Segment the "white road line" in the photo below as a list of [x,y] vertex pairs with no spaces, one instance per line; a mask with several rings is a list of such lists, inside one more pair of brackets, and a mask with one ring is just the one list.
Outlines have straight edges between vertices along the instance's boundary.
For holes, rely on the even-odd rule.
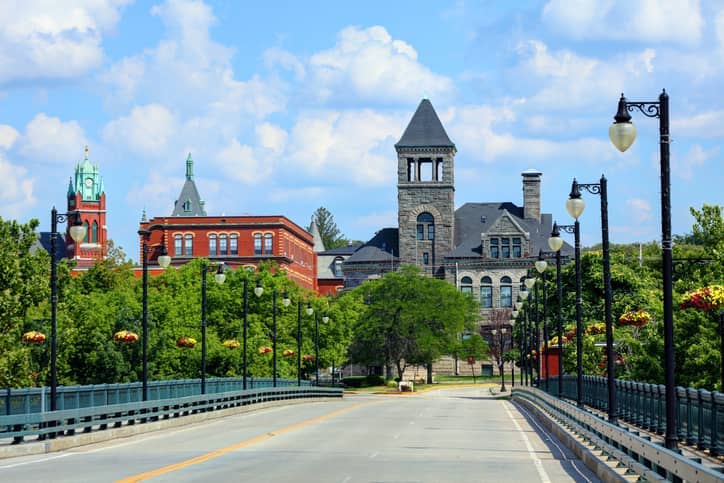
[[529,454],[540,477],[542,483],[550,483],[551,481],[544,468],[543,469],[542,461],[538,458],[534,449],[527,436],[513,415],[508,406],[508,402],[503,402],[505,411],[522,437],[524,441]]
[[42,462],[63,458],[72,455],[70,454],[63,454],[30,461],[23,462],[0,466],[0,469],[5,469],[17,467]]
[[349,483],[347,482],[351,481],[351,476],[348,475],[342,482],[343,483]]
[[373,459],[380,454],[377,451],[375,452],[374,453],[370,455],[370,459]]

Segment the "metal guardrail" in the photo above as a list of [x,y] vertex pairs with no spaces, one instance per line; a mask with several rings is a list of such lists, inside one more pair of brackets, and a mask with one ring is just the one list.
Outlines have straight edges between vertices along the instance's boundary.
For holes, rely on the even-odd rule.
[[[57,391],[57,409],[61,410],[122,404],[142,401],[142,385],[139,381],[134,383],[73,386],[58,386]],[[50,411],[50,387],[40,387],[38,388],[6,389],[0,392],[0,415],[14,415]],[[200,379],[148,381],[148,400],[170,399],[191,396],[200,395]],[[243,378],[209,378],[206,382],[206,393],[210,394],[243,390]],[[267,388],[273,386],[273,378],[256,378],[248,377],[247,382],[247,389]],[[287,387],[296,386],[297,380],[277,379],[277,387]],[[302,381],[302,386],[311,386],[311,381]]]
[[36,436],[39,441],[64,435],[71,436],[78,430],[86,432],[149,422],[196,413],[279,400],[291,399],[329,397],[343,397],[343,389],[307,386],[305,387],[283,387],[211,393],[196,395],[109,405],[12,415],[0,416],[0,438],[12,438],[15,444],[23,442],[25,437]]
[[[676,387],[677,425],[676,431],[680,441],[699,450],[708,450],[711,456],[720,456],[724,450],[724,394],[715,391],[711,392],[699,389]],[[665,433],[665,386],[616,379],[616,388],[617,414],[619,419],[639,428],[661,435]],[[603,377],[583,376],[583,404],[607,413],[608,410],[607,380]],[[576,401],[576,376],[564,375],[562,397]],[[549,379],[548,392],[554,395],[558,393],[557,376]],[[545,378],[541,383],[541,387],[545,387]]]
[[709,468],[698,461],[666,448],[659,442],[653,442],[649,437],[608,422],[596,415],[581,409],[575,405],[534,388],[526,387],[520,388],[516,387],[512,392],[512,397],[528,401],[570,430],[576,433],[583,439],[591,442],[605,454],[625,465],[632,471],[649,481],[668,479],[711,483],[724,481],[724,468],[719,469]]

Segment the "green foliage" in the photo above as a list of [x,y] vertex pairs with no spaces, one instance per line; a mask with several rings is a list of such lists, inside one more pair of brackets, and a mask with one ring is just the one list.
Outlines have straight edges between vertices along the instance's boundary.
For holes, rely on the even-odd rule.
[[[344,237],[334,221],[334,217],[330,211],[323,207],[319,207],[312,216],[312,221],[316,223],[325,248],[328,250],[346,245],[350,242]],[[307,229],[309,232],[311,229],[311,222]]]

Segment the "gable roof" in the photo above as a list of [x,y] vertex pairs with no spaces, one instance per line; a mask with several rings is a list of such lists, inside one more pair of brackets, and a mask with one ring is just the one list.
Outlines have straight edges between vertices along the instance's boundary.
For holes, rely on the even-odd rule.
[[419,105],[402,136],[395,146],[396,148],[415,147],[455,147],[454,143],[450,140],[429,99],[423,99]]
[[345,260],[344,264],[353,263],[390,262],[398,261],[398,256],[393,255],[396,253],[399,255],[398,239],[398,228],[384,228],[376,233],[374,237],[366,243],[361,246],[355,253]]
[[[540,222],[534,219],[525,219],[523,209],[510,202],[497,202],[495,203],[466,203],[455,211],[455,233],[454,237],[455,249],[446,256],[453,258],[479,257],[482,255],[481,234],[486,233],[491,230],[501,217],[507,214],[523,231],[529,233],[531,244],[531,249],[529,256],[537,256],[539,250],[550,251],[547,242],[552,230],[552,218],[550,214],[542,214]],[[573,255],[573,249],[570,244],[564,242],[561,252],[562,257],[569,257]]]
[[[174,205],[174,209],[171,216],[207,216],[204,207],[204,203],[201,199],[193,178],[193,160],[189,152],[186,162],[186,178],[180,194]],[[183,205],[188,204],[186,209]]]

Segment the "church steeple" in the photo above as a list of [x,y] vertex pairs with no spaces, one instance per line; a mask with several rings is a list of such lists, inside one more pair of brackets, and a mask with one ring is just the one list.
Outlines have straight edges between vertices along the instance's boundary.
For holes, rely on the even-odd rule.
[[178,199],[175,202],[174,210],[170,216],[207,216],[204,207],[204,201],[201,199],[193,178],[193,160],[190,152],[186,160],[186,168],[185,181]]

